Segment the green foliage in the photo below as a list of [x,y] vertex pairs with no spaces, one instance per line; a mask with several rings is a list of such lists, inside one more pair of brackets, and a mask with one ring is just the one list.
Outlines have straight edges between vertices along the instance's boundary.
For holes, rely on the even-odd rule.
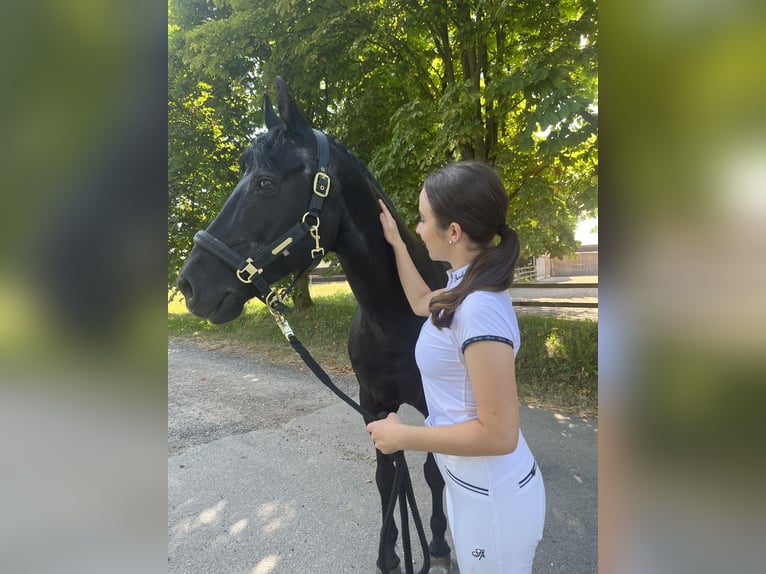
[[199,67],[188,55],[189,46],[195,46],[195,34],[184,32],[189,27],[195,31],[230,12],[218,10],[212,3],[203,1],[170,3],[168,46],[169,50],[168,73],[168,244],[169,251],[168,286],[173,284],[180,266],[188,255],[195,231],[206,227],[218,212],[238,179],[237,158],[248,141],[254,119],[248,96],[242,90],[242,84],[220,80],[220,73]]
[[568,320],[543,316],[524,315],[518,318],[522,342],[517,358],[517,376],[520,394],[528,393],[530,384],[542,392],[535,392],[537,399],[546,402],[558,402],[565,400],[573,408],[579,408],[586,412],[597,407],[598,352],[598,323],[590,321]]
[[235,184],[237,157],[261,122],[260,107],[264,90],[273,91],[275,75],[283,76],[310,122],[336,136],[370,167],[410,227],[416,224],[418,191],[427,173],[453,160],[474,158],[491,163],[502,176],[511,197],[510,224],[519,231],[524,257],[548,253],[557,256],[575,251],[574,229],[579,218],[596,213],[597,199],[598,32],[595,0],[554,0],[546,2],[491,0],[454,2],[338,0],[331,3],[308,0],[280,0],[274,4],[236,0],[169,0],[169,67],[171,222],[169,238],[172,247],[169,279],[193,236],[192,227],[203,227]]

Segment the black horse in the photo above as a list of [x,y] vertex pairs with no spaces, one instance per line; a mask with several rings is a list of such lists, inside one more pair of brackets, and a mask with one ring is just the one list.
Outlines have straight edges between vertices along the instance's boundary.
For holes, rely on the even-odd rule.
[[[270,285],[293,273],[305,272],[320,261],[326,250],[335,252],[358,303],[350,331],[348,353],[359,383],[361,406],[371,413],[396,412],[404,402],[428,416],[420,375],[414,359],[414,346],[424,319],[413,315],[398,279],[393,253],[382,234],[377,200],[382,197],[399,223],[400,230],[419,271],[433,289],[445,286],[446,276],[444,265],[431,262],[423,245],[407,229],[369,171],[341,144],[310,127],[288,92],[285,82],[277,77],[279,118],[275,113],[268,96],[264,96],[264,114],[267,131],[257,137],[239,159],[243,174],[221,211],[206,231],[197,233],[194,246],[176,281],[191,312],[216,324],[236,319],[249,299],[257,296],[279,311],[283,303]],[[442,500],[444,483],[431,453],[424,464],[425,477],[432,493],[431,541],[429,548],[433,573],[449,571],[450,549],[444,538],[446,523]],[[390,496],[394,471],[391,459],[377,451],[376,479],[384,512]],[[394,547],[399,531],[393,527],[376,560],[381,571],[385,563],[398,572],[400,562]]]

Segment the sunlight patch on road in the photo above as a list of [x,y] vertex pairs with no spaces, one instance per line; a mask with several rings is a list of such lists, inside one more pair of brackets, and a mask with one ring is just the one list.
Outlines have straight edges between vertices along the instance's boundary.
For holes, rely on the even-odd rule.
[[247,518],[243,518],[230,526],[229,531],[229,535],[233,536],[238,534],[242,532],[247,526],[249,522]]
[[259,506],[256,512],[257,517],[260,521],[260,528],[263,533],[272,533],[284,528],[296,517],[296,510],[290,506],[283,505],[273,502],[269,502]]
[[198,517],[196,522],[200,525],[207,525],[211,524],[220,520],[220,514],[223,509],[226,505],[226,500],[221,500],[214,506],[204,510],[200,513]]
[[277,555],[269,555],[263,559],[255,566],[251,572],[251,574],[267,574],[271,573],[280,561],[280,557]]

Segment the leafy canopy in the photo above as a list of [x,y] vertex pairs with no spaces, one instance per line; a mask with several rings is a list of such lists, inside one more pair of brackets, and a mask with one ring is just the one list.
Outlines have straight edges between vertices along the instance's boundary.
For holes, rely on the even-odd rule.
[[450,161],[473,158],[489,162],[501,175],[511,196],[509,224],[519,232],[525,257],[543,254],[562,255],[575,250],[574,229],[579,220],[597,213],[598,36],[596,0],[393,0],[276,0],[270,3],[241,0],[169,0],[169,173],[170,245],[169,282],[188,253],[194,231],[209,224],[237,180],[237,157],[263,122],[260,107],[264,91],[272,91],[276,74],[285,78],[309,121],[343,141],[371,169],[410,226],[417,222],[417,193],[426,174]]

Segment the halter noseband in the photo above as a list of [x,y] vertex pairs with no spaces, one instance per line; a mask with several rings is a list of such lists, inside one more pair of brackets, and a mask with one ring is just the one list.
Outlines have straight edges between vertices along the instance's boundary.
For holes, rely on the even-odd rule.
[[[195,244],[220,259],[234,269],[237,277],[241,282],[254,285],[258,292],[257,296],[273,312],[283,313],[288,309],[284,301],[286,293],[280,294],[271,287],[263,278],[263,271],[281,256],[289,255],[288,247],[298,243],[309,235],[314,241],[314,247],[311,251],[312,263],[297,276],[320,263],[325,253],[324,248],[320,246],[320,215],[324,200],[329,194],[331,179],[327,171],[329,159],[329,145],[324,132],[313,130],[318,150],[318,169],[313,182],[313,191],[309,208],[300,221],[268,246],[258,245],[250,256],[246,257],[238,253],[206,230],[199,230],[194,237]],[[310,225],[307,220],[316,222]]]

